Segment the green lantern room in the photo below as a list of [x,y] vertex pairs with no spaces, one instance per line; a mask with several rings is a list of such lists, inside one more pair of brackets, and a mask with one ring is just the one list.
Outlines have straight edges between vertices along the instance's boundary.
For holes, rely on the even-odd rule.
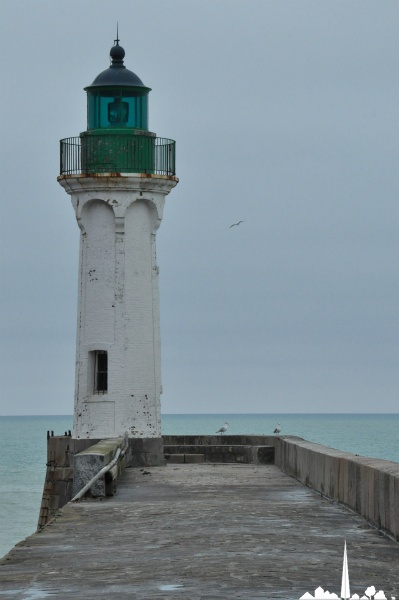
[[148,95],[151,90],[145,86],[138,76],[124,66],[123,61],[126,52],[119,44],[117,40],[110,52],[111,62],[110,67],[98,75],[91,85],[85,88],[87,92],[87,114],[88,120],[87,127],[88,131],[100,129],[104,130],[127,129],[137,129],[148,131]]

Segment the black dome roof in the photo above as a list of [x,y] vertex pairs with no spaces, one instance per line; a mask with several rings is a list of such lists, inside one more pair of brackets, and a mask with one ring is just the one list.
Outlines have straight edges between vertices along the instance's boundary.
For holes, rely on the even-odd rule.
[[126,68],[123,63],[123,59],[125,55],[125,50],[117,43],[111,48],[110,55],[112,62],[109,68],[100,73],[94,80],[92,84],[83,89],[87,90],[100,87],[113,87],[117,86],[142,88],[143,92],[152,90],[150,88],[146,87],[138,76],[134,73]]

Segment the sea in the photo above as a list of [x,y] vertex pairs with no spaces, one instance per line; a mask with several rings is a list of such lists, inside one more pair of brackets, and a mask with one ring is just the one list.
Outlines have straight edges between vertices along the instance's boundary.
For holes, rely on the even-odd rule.
[[[399,414],[196,414],[165,414],[162,418],[163,434],[214,434],[227,421],[229,425],[229,434],[251,434],[266,435],[271,434],[279,422],[282,435],[293,435],[330,447],[364,456],[399,462]],[[59,416],[0,416],[0,557],[7,553],[13,546],[36,530],[46,468],[46,443],[47,431],[53,431],[56,436],[72,429],[72,416]]]

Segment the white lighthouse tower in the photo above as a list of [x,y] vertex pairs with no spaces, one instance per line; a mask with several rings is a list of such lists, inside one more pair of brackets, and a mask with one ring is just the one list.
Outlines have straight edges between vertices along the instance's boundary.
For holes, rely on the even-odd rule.
[[122,64],[126,53],[117,40],[110,53],[111,65],[87,87],[87,130],[77,137],[61,140],[61,167],[58,181],[71,197],[80,231],[79,281],[74,418],[73,438],[99,439],[123,436],[127,431],[130,438],[161,438],[160,400],[161,388],[158,270],[155,245],[157,229],[161,223],[165,198],[178,181],[175,175],[175,141],[159,138],[148,130],[148,95],[150,91],[136,75]]

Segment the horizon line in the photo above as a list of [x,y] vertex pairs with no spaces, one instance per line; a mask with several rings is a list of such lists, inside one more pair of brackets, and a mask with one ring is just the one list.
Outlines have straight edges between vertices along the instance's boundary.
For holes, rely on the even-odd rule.
[[[233,416],[256,415],[256,416],[263,415],[267,416],[284,415],[343,415],[351,416],[356,415],[399,415],[399,411],[395,412],[266,412],[241,412],[237,413],[219,412],[187,413],[174,412],[166,413],[161,413],[161,416],[225,416],[223,415]],[[74,414],[50,414],[44,413],[42,414],[6,414],[0,415],[0,418],[7,417],[64,417],[73,418]]]

